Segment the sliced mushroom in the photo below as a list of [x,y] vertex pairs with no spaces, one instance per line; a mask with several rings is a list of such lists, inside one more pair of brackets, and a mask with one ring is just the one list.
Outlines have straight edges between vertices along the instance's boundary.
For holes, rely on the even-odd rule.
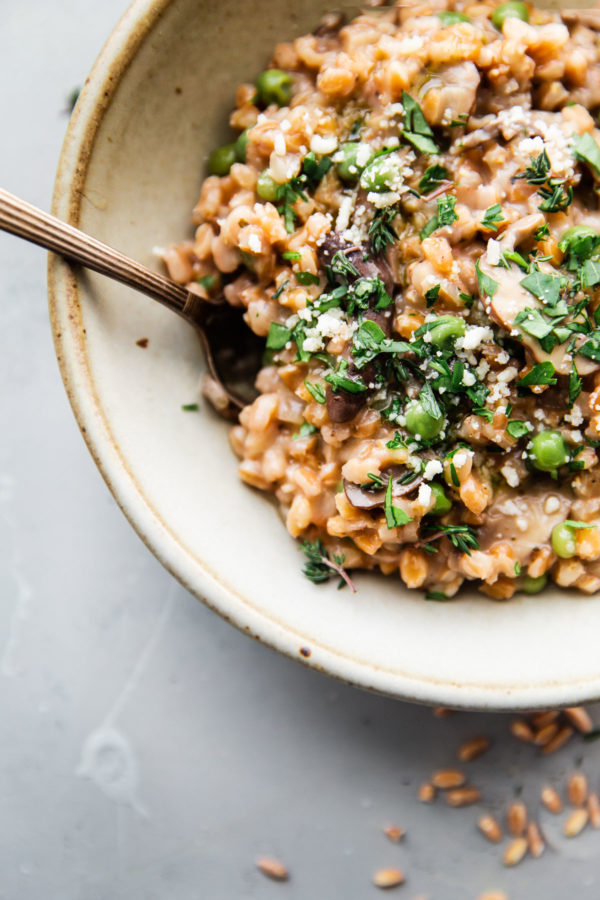
[[365,392],[354,394],[341,389],[336,392],[329,385],[326,390],[326,404],[327,412],[331,421],[336,424],[342,424],[351,421],[363,407],[366,401]]
[[[549,545],[553,527],[563,521],[568,517],[572,502],[568,489],[563,490],[555,485],[544,482],[530,485],[525,496],[519,489],[501,488],[496,492],[493,502],[485,511],[485,522],[479,533],[480,548],[485,551],[491,549],[496,543],[509,541],[513,543],[520,559],[525,559],[535,548]],[[559,504],[558,508],[550,512],[545,511],[549,496],[557,499]]]
[[394,285],[393,277],[388,265],[383,257],[363,259],[370,250],[365,246],[357,246],[346,241],[339,232],[330,232],[325,238],[318,250],[319,262],[324,266],[329,266],[337,252],[343,252],[362,278],[374,278],[379,277],[383,282],[387,292],[391,295]]
[[[358,509],[373,509],[384,506],[387,487],[379,490],[371,490],[344,479],[344,490],[347,498],[351,505]],[[385,482],[385,476],[391,476],[393,480],[392,497],[396,499],[408,495],[420,486],[423,481],[423,475],[417,475],[408,483],[402,484],[398,483],[398,479],[412,471],[404,466],[392,466],[383,473],[383,478]]]
[[[520,284],[524,277],[522,271],[514,264],[509,268],[491,265],[487,259],[487,254],[482,254],[479,263],[481,271],[495,281],[498,287],[490,302],[489,313],[492,318],[508,331],[520,328],[515,322],[517,315],[527,309],[544,309],[544,305]],[[568,344],[557,345],[550,354],[544,351],[538,339],[521,331],[520,340],[536,362],[551,361],[556,372],[563,375],[568,375],[572,366],[571,359],[567,353]],[[587,375],[597,371],[600,367],[598,363],[588,358],[577,355],[577,368],[580,375]],[[555,275],[555,270],[546,263],[539,263],[540,271]],[[502,245],[509,249],[508,245]]]

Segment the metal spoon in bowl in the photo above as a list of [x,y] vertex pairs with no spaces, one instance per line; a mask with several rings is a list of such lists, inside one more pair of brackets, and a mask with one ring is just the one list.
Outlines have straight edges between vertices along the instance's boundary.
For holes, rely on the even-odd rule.
[[245,323],[239,311],[224,300],[208,301],[97,240],[5,191],[0,188],[0,229],[13,234],[61,255],[65,258],[114,279],[145,294],[175,312],[195,327],[200,339],[209,373],[222,388],[229,404],[220,412],[228,418],[236,419],[240,410],[256,396],[252,387],[264,348],[264,342],[255,336]]

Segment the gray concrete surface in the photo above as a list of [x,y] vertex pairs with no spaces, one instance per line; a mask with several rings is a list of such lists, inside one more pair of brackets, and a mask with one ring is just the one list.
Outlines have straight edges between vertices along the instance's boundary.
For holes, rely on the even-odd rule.
[[[381,866],[402,866],[408,877],[397,896],[435,900],[475,900],[483,890],[504,888],[511,900],[599,898],[600,832],[567,843],[548,814],[542,820],[552,846],[540,861],[529,860],[510,872],[499,863],[499,851],[476,834],[477,809],[449,810],[439,798],[433,807],[417,803],[416,790],[432,769],[450,762],[461,739],[484,732],[496,739],[491,753],[471,765],[472,781],[483,789],[486,807],[500,814],[508,799],[521,792],[535,810],[540,786],[580,764],[597,786],[600,744],[573,743],[559,755],[545,760],[509,737],[507,717],[464,714],[438,721],[430,711],[361,693],[320,677],[246,639],[195,601],[162,570],[121,516],[86,451],[69,408],[55,362],[47,317],[44,253],[0,233],[0,711],[0,897],[12,900],[193,900],[306,898],[355,900],[378,896],[370,875]],[[0,33],[0,185],[43,207],[49,207],[54,171],[66,123],[65,97],[83,79],[124,5],[122,0],[51,0],[3,0]],[[273,855],[288,863],[292,877],[288,884],[269,883],[253,866],[257,854]],[[392,822],[407,828],[406,841],[396,847],[382,835],[381,827]]]

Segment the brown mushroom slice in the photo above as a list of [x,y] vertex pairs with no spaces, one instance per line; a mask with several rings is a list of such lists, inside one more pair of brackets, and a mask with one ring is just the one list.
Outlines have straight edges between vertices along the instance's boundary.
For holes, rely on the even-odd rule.
[[[364,489],[364,487],[344,479],[343,483],[346,496],[351,505],[358,509],[372,509],[384,506],[387,487],[376,491]],[[398,483],[399,478],[411,471],[405,466],[393,466],[383,472],[382,477],[385,482],[385,476],[391,476],[393,480],[392,495],[394,499],[408,495],[420,486],[423,481],[423,476],[419,474],[408,483],[402,484]]]
[[[553,527],[568,518],[572,502],[567,490],[543,482],[528,486],[526,495],[519,489],[501,488],[496,492],[492,504],[485,510],[485,522],[479,532],[479,540],[482,551],[490,550],[496,543],[507,542],[512,543],[519,559],[525,560],[534,549],[550,545]],[[555,498],[549,503],[550,498]]]
[[[515,322],[517,315],[527,309],[544,309],[544,305],[520,284],[524,276],[522,271],[512,263],[510,269],[498,266],[491,266],[484,253],[479,262],[481,271],[495,281],[499,287],[490,301],[489,313],[492,318],[509,332],[515,329],[519,330],[521,343],[525,346],[536,363],[551,361],[557,374],[568,375],[572,366],[572,359],[567,353],[567,343],[555,347],[551,353],[544,351],[538,339],[523,332]],[[600,369],[599,363],[577,354],[577,368],[580,375],[587,375]],[[539,263],[540,271],[555,274],[555,270],[547,264]]]
[[335,391],[329,385],[326,390],[326,406],[327,412],[331,421],[336,424],[342,424],[351,421],[363,407],[366,401],[366,396],[364,392],[354,394],[342,389]]
[[318,249],[318,256],[321,266],[328,266],[337,252],[343,252],[362,278],[380,278],[383,282],[390,297],[394,286],[393,276],[387,263],[383,257],[364,259],[365,254],[369,249],[365,246],[359,246],[347,242],[340,233],[335,231],[327,234]]

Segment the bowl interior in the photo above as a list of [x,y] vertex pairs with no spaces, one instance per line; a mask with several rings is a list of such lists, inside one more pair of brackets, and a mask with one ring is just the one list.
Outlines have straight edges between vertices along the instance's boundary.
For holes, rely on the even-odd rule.
[[[600,627],[599,601],[558,591],[499,604],[472,594],[449,603],[425,602],[421,594],[406,591],[397,577],[357,576],[358,594],[312,585],[301,574],[302,557],[270,500],[240,483],[227,437],[228,428],[203,403],[199,412],[182,412],[181,405],[197,400],[202,358],[194,330],[153,302],[99,276],[75,271],[55,258],[50,263],[51,309],[58,353],[67,389],[90,448],[123,510],[160,559],[187,586],[225,616],[278,649],[354,683],[410,699],[478,708],[528,707],[571,703],[600,695],[600,665],[596,637]],[[199,192],[207,153],[229,135],[227,121],[237,83],[252,80],[267,61],[274,43],[312,29],[328,0],[303,0],[292,5],[254,0],[175,0],[159,3],[140,0],[131,7],[104,50],[83,93],[67,137],[58,176],[54,209],[64,218],[146,264],[158,266],[152,250],[191,235],[190,214]],[[140,338],[149,338],[146,350],[135,344]]]

